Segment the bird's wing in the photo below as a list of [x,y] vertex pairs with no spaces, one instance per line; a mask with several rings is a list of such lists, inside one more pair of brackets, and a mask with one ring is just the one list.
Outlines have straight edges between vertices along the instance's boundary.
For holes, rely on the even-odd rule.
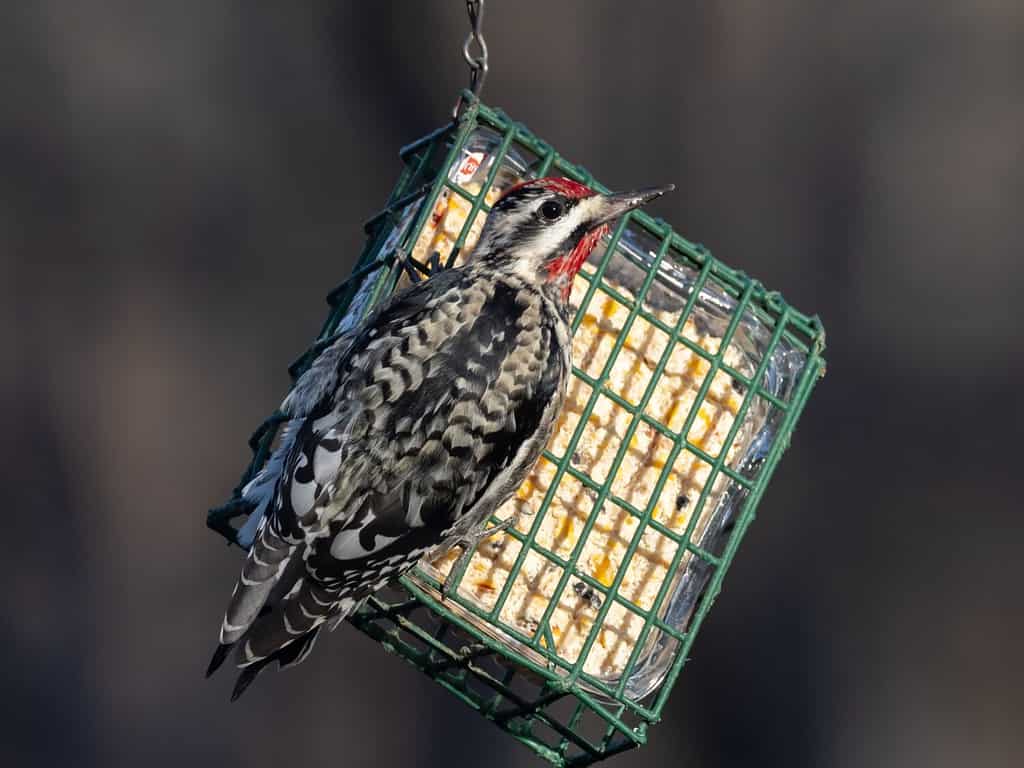
[[309,415],[336,386],[340,363],[356,338],[356,331],[350,329],[339,334],[314,360],[308,369],[298,379],[278,410],[288,419],[279,430],[269,457],[259,471],[242,489],[241,496],[251,509],[247,519],[236,535],[237,542],[247,550],[252,547],[265,517],[272,507],[284,471],[295,450],[296,441]]
[[[438,292],[425,290],[422,284],[398,296],[369,317],[357,331],[344,335],[323,351],[296,383],[280,410],[292,418],[282,428],[277,446],[261,471],[243,490],[242,496],[253,505],[253,511],[238,535],[239,542],[250,550],[226,610],[220,632],[220,645],[207,672],[213,672],[226,656],[227,650],[244,635],[262,610],[301,541],[315,535],[324,523],[323,514],[353,514],[356,506],[320,503],[333,498],[337,487],[353,475],[359,476],[370,458],[360,448],[360,441],[366,431],[366,392],[373,369],[394,346],[392,342],[400,328],[415,322],[420,313],[433,311],[429,305]],[[431,279],[442,292],[457,278],[452,272],[441,273]]]
[[[310,439],[297,440],[295,468],[283,486],[285,502],[283,519],[294,518],[305,533],[306,574],[279,607],[256,621],[247,636],[239,663],[246,666],[269,658],[285,646],[315,630],[328,616],[346,613],[366,596],[414,565],[423,555],[472,523],[481,523],[518,484],[536,460],[555,417],[565,374],[565,359],[550,338],[550,320],[505,285],[487,290],[454,286],[450,294],[431,292],[433,299],[409,314],[409,299],[392,312],[384,311],[357,341],[344,364],[333,414],[345,414],[331,423],[344,431],[336,451],[325,449],[316,423],[328,424],[329,415],[310,419]],[[301,511],[311,504],[322,511],[304,524]],[[308,488],[295,492],[298,479]]]

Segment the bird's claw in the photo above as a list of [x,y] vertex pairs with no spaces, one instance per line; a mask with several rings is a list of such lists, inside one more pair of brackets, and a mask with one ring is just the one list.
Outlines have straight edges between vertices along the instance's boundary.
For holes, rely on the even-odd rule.
[[498,534],[503,533],[515,525],[518,516],[514,516],[474,533],[468,534],[458,539],[453,545],[461,550],[459,556],[453,564],[440,588],[441,600],[447,600],[453,590],[461,579],[480,543],[484,540]]
[[443,270],[444,266],[441,261],[441,256],[438,250],[434,250],[429,257],[428,271],[432,275]]
[[404,248],[396,248],[395,252],[399,263],[411,282],[415,284],[423,281],[446,268],[441,259],[440,253],[436,250],[431,253],[426,264],[419,263]]

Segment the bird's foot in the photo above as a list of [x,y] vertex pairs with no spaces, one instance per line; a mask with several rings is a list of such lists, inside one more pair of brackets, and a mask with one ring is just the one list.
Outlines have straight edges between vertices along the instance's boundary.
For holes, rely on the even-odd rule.
[[415,260],[412,257],[408,252],[401,248],[396,248],[395,253],[398,262],[412,283],[420,283],[425,279],[425,275],[429,274],[424,267]]
[[443,271],[446,267],[442,262],[440,252],[435,249],[431,254],[428,261],[428,271],[430,275],[436,274],[438,272]]
[[453,545],[461,550],[459,556],[450,569],[440,589],[442,600],[446,600],[461,579],[480,543],[484,540],[498,534],[502,533],[515,526],[518,516],[514,515],[492,526],[483,528],[473,533],[467,534],[457,540]]
[[442,263],[439,252],[435,250],[428,258],[427,264],[423,264],[413,258],[408,252],[401,248],[396,248],[396,256],[400,265],[412,283],[419,283],[447,267]]

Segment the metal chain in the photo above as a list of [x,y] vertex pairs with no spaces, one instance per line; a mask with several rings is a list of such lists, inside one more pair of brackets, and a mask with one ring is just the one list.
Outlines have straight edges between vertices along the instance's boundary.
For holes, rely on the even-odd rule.
[[[484,9],[484,0],[466,0],[466,4],[471,30],[463,45],[463,56],[470,69],[469,91],[475,96],[479,95],[489,70],[487,45],[482,33],[482,24]],[[453,111],[453,118],[457,119],[465,101],[461,95]],[[474,43],[478,49],[478,54],[474,56],[472,50]]]

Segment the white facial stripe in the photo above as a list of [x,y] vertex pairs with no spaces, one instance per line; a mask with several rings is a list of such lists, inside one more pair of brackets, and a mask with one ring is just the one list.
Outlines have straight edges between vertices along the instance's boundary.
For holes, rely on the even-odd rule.
[[[528,244],[525,253],[528,258],[543,259],[551,257],[559,247],[577,228],[583,222],[593,217],[595,206],[600,205],[600,199],[596,197],[582,199],[576,203],[562,219],[539,230]],[[541,199],[532,207],[531,215],[533,217],[546,200]]]

